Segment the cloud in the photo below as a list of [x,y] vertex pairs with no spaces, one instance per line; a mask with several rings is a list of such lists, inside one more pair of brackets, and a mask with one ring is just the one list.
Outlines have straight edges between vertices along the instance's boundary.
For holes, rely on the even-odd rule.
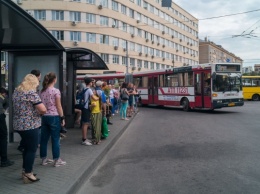
[[[236,13],[241,13],[259,9],[256,5],[259,5],[259,0],[242,1],[232,0],[210,0],[212,1],[204,0],[198,0],[194,1],[186,0],[174,0],[174,4],[175,3],[195,17],[199,19],[199,37],[202,39],[207,36],[212,42],[222,45],[228,51],[233,53],[240,58],[244,59],[244,66],[252,66],[255,64],[260,64],[260,16],[260,11],[251,12],[249,13],[239,14]],[[236,37],[232,37],[235,35],[241,35],[244,31],[244,34],[248,34],[251,32],[255,37],[249,35],[247,39],[246,36]],[[237,15],[223,17],[212,19],[204,20],[208,18],[220,16],[230,15],[231,14],[237,14]],[[257,59],[259,60],[252,60]]]

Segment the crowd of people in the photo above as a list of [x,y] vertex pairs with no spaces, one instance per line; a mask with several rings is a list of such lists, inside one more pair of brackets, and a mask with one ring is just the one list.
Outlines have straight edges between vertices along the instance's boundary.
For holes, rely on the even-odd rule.
[[[12,96],[13,108],[13,130],[20,134],[21,138],[20,144],[18,150],[22,152],[23,163],[22,164],[22,176],[24,183],[32,183],[41,180],[32,172],[37,150],[40,152],[41,164],[44,166],[52,163],[54,167],[66,165],[66,162],[60,158],[60,144],[61,130],[65,125],[65,119],[61,102],[61,94],[59,89],[55,87],[57,80],[57,76],[52,72],[45,75],[42,82],[42,89],[39,91],[39,85],[41,78],[41,72],[38,70],[32,70],[15,89]],[[122,83],[121,86],[109,84],[100,80],[96,81],[89,77],[85,77],[84,82],[77,87],[75,98],[75,125],[80,126],[82,131],[82,137],[81,144],[89,146],[93,145],[99,145],[102,139],[107,139],[109,130],[108,125],[112,125],[111,118],[116,114],[120,114],[121,120],[128,120],[136,111],[138,100],[138,93],[136,87],[131,83]],[[7,158],[7,127],[5,119],[5,112],[8,107],[7,90],[0,87],[0,147],[1,167],[7,167],[15,164]],[[52,146],[52,158],[47,157],[47,152],[48,144],[50,137]],[[92,129],[91,137],[88,137],[88,128]]]
[[[75,99],[76,104],[75,109],[76,116],[75,117],[75,124],[81,125],[82,131],[82,144],[87,145],[100,144],[102,138],[106,138],[105,131],[103,131],[106,125],[112,125],[111,118],[116,114],[120,114],[121,120],[130,120],[126,117],[131,117],[136,111],[138,97],[138,93],[136,87],[131,83],[122,83],[122,86],[108,84],[107,82],[103,82],[100,80],[96,81],[89,77],[85,77],[84,82],[79,85],[76,92]],[[92,130],[92,135],[91,139],[87,139],[87,131],[90,125]],[[80,96],[84,96],[83,100],[84,106],[80,109]],[[123,94],[127,96],[126,98],[122,98]],[[78,122],[81,116],[81,123]]]

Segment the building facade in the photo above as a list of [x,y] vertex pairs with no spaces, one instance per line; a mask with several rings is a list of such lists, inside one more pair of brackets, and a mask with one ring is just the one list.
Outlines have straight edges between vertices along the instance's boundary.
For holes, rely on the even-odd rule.
[[[106,63],[109,68],[109,71],[124,72],[141,71],[157,69],[165,69],[178,66],[198,65],[199,57],[198,23],[197,19],[177,5],[173,3],[171,7],[161,7],[161,0],[126,0],[122,1],[110,0],[13,0],[30,14],[51,32],[61,43],[65,47],[81,47],[90,49],[99,55]],[[78,74],[91,73],[90,71],[86,71],[80,70]]]
[[232,53],[223,48],[221,45],[218,45],[213,42],[209,41],[206,37],[205,40],[199,40],[199,62],[200,64],[205,63],[220,63],[224,62],[233,63],[243,63],[243,60]]
[[255,63],[254,68],[255,73],[260,74],[260,64],[256,64]]

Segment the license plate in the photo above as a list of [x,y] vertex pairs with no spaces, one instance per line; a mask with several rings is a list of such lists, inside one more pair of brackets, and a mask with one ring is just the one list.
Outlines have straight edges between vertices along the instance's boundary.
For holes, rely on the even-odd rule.
[[229,106],[235,106],[235,103],[232,102],[227,105]]

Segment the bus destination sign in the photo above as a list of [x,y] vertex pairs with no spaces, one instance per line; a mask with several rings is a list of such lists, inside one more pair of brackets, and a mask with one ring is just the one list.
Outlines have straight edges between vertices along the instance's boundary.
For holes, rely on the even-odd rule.
[[216,67],[216,72],[238,72],[242,71],[240,69],[240,65],[237,65],[233,64],[235,65],[225,64],[217,64]]

